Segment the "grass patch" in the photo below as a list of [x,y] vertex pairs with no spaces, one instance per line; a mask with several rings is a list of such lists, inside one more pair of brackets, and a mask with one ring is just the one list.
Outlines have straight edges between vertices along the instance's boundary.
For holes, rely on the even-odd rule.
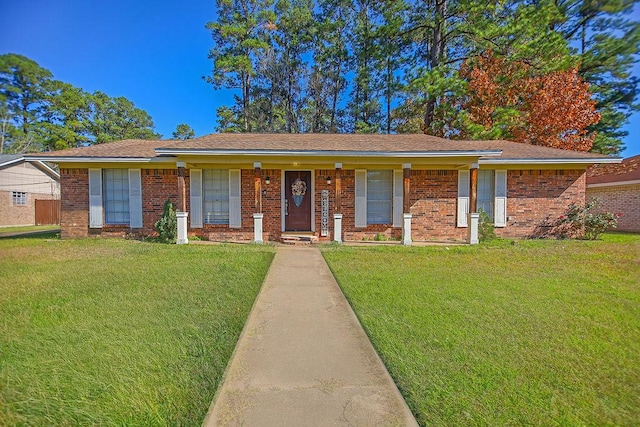
[[61,227],[58,225],[40,225],[38,226],[35,225],[31,226],[22,226],[0,227],[0,237],[3,234],[15,233],[24,232],[47,231],[52,230],[57,230]]
[[356,248],[352,247],[324,248],[324,256],[382,358],[421,425],[640,425],[640,235],[606,234],[601,241],[497,241],[478,246],[409,248],[401,247]]
[[0,240],[0,424],[13,425],[198,425],[202,422],[273,256],[273,249],[253,246],[231,246],[164,245],[114,239],[54,240],[22,238]]

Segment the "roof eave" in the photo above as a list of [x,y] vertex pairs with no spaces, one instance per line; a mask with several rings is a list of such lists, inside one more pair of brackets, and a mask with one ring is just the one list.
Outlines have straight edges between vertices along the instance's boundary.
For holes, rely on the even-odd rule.
[[153,158],[145,157],[129,157],[125,158],[121,157],[87,157],[65,156],[59,156],[42,157],[33,156],[24,159],[31,161],[36,161],[56,163],[128,163],[133,163],[150,162]]
[[34,161],[30,161],[34,166],[38,168],[44,173],[48,175],[52,178],[58,181],[59,181],[60,177],[59,173],[53,169],[44,162],[43,161],[33,160]]
[[520,164],[539,164],[543,165],[562,164],[578,164],[589,165],[599,163],[619,163],[623,160],[620,158],[613,158],[608,157],[604,158],[491,158],[485,159],[483,158],[479,159],[479,164],[495,165]]
[[24,162],[26,159],[23,157],[19,157],[19,158],[11,160],[5,162],[0,164],[0,169],[3,168],[5,168],[14,164]]
[[590,183],[588,181],[586,185],[588,189],[589,188],[607,187],[616,186],[622,186],[635,185],[640,184],[640,179],[634,179],[636,180],[614,181],[604,182],[600,182]]
[[327,150],[313,151],[277,150],[220,150],[198,149],[178,149],[158,148],[155,152],[159,155],[198,155],[221,156],[262,156],[273,157],[296,156],[319,157],[387,157],[410,158],[441,157],[491,157],[502,155],[502,150],[483,150],[461,151],[452,150],[444,151],[427,151],[423,152],[413,151],[331,151]]

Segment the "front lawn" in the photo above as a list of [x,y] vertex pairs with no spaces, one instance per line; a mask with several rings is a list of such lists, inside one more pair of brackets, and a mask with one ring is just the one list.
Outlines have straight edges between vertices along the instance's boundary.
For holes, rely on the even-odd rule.
[[549,241],[499,242],[481,246],[407,248],[403,247],[331,247],[324,250],[324,256],[382,358],[421,425],[640,425],[640,235],[607,234],[602,241]]
[[120,240],[94,239],[61,241],[55,238],[0,239],[0,425],[198,425],[202,422],[273,256],[273,248],[244,246],[163,245]]

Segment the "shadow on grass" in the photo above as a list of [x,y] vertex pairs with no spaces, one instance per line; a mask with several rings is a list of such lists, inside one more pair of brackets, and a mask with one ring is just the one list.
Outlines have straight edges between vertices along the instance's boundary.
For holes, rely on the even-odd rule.
[[48,230],[46,231],[38,231],[22,233],[14,234],[0,235],[0,239],[40,239],[45,240],[56,239],[60,239],[60,230]]

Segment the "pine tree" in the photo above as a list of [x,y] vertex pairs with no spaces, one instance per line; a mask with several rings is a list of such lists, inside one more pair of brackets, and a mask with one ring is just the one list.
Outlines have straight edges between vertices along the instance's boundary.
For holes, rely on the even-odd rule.
[[240,95],[239,100],[240,108],[238,112],[242,132],[252,132],[251,107],[250,109],[252,81],[256,74],[255,65],[258,56],[266,50],[269,46],[265,38],[265,32],[270,30],[274,17],[270,9],[271,4],[270,0],[217,0],[217,22],[209,22],[206,26],[211,32],[214,43],[214,47],[209,51],[209,57],[213,62],[213,74],[204,79],[218,89],[225,88],[240,89]]

